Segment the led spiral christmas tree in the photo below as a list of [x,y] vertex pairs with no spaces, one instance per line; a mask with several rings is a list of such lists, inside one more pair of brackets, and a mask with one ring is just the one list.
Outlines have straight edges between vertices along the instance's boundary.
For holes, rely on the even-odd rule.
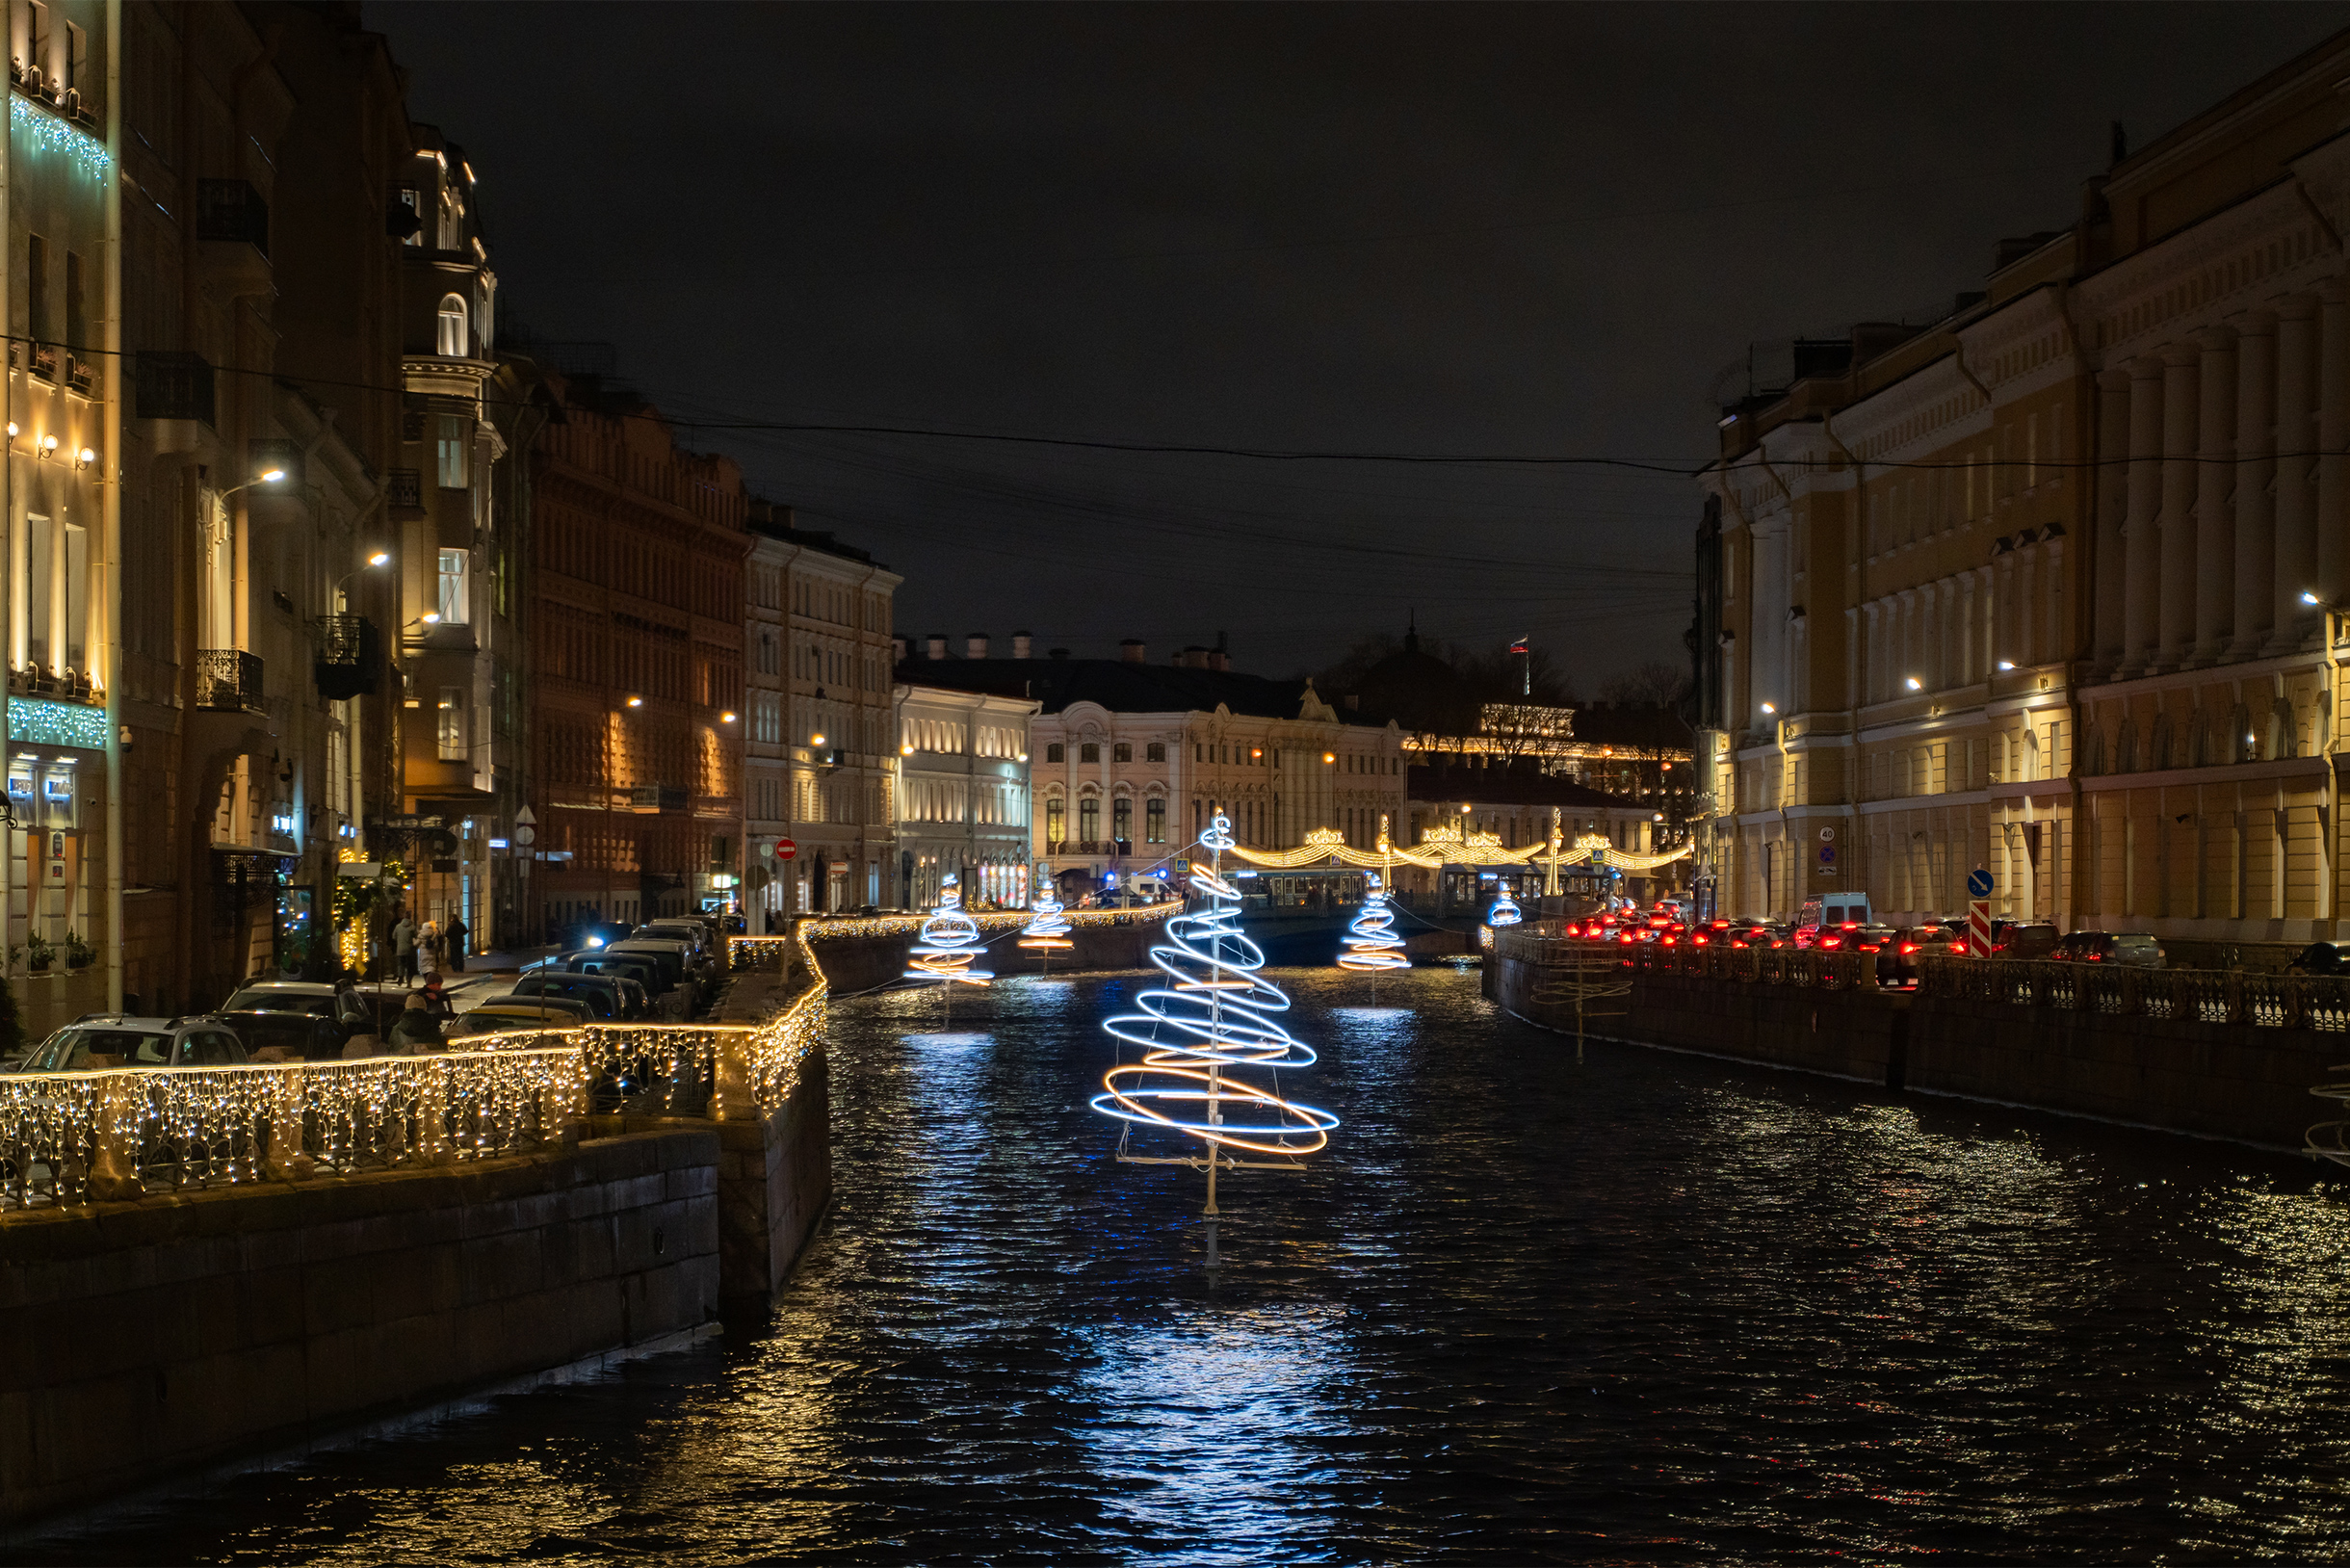
[[1036,952],[1043,957],[1045,970],[1048,974],[1050,958],[1056,952],[1066,952],[1073,948],[1070,924],[1063,916],[1063,906],[1048,888],[1042,888],[1031,903],[1032,918],[1024,928],[1017,946]]
[[1394,912],[1388,907],[1386,889],[1376,873],[1367,873],[1365,902],[1349,926],[1345,948],[1336,961],[1342,969],[1368,973],[1372,979],[1372,999],[1375,1006],[1375,977],[1379,971],[1409,967],[1404,941],[1394,931]]
[[982,952],[978,924],[963,910],[956,877],[947,876],[942,887],[940,903],[924,924],[910,952],[910,966],[904,973],[904,979],[940,984],[944,1016],[951,1017],[951,997],[955,984],[984,985],[993,979],[992,972],[972,967]]
[[[1141,1061],[1114,1065],[1103,1076],[1104,1092],[1091,1099],[1092,1108],[1124,1123],[1117,1158],[1130,1163],[1205,1165],[1208,1172],[1207,1217],[1214,1219],[1217,1167],[1297,1169],[1296,1158],[1322,1149],[1340,1119],[1327,1111],[1285,1099],[1278,1092],[1278,1069],[1312,1064],[1317,1053],[1288,1032],[1275,1016],[1290,1006],[1288,996],[1261,977],[1265,954],[1239,929],[1240,895],[1220,875],[1221,851],[1232,847],[1229,821],[1219,814],[1200,842],[1214,856],[1209,867],[1190,872],[1191,888],[1209,901],[1206,909],[1169,919],[1166,943],[1152,947],[1151,960],[1172,982],[1137,995],[1137,1011],[1106,1019],[1104,1028],[1118,1040],[1140,1048]],[[1136,1126],[1174,1132],[1206,1145],[1199,1154],[1157,1157],[1130,1155],[1127,1140]],[[1270,1087],[1240,1075],[1244,1071],[1266,1074]],[[1243,1153],[1277,1158],[1244,1161]]]
[[1486,924],[1494,928],[1522,923],[1522,911],[1512,897],[1506,884],[1501,886],[1497,898],[1486,918]]

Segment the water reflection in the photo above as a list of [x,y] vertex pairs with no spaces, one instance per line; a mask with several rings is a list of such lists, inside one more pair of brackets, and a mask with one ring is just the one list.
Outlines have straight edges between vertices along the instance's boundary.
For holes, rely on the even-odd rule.
[[1201,1269],[1200,1173],[1114,1163],[1115,1131],[1084,1109],[1110,1051],[1094,1021],[1128,1003],[1132,980],[1014,979],[962,999],[943,1029],[935,996],[877,995],[836,1008],[837,1209],[764,1329],[227,1487],[94,1533],[9,1544],[11,1560],[594,1560],[631,1551],[687,1563],[796,1556],[862,1561],[999,1556],[1154,1561],[1912,1556],[2100,1560],[2340,1555],[2350,1471],[2350,1314],[2339,1294],[2350,1215],[2297,1163],[2244,1151],[1592,1041],[1579,1069],[1572,1041],[1522,1027],[1480,1001],[1474,975],[1419,971],[1383,978],[1373,1010],[1359,977],[1288,972],[1295,1031],[1322,1052],[1315,1087],[1345,1123],[1305,1175],[1243,1174],[1221,1187],[1223,1267]]

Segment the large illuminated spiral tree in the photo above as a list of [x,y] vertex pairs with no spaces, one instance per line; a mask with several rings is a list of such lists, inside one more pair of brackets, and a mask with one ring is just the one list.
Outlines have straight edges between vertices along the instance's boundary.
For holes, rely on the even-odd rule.
[[1366,873],[1366,896],[1362,907],[1350,923],[1345,946],[1337,960],[1339,968],[1368,973],[1373,980],[1372,996],[1375,1003],[1375,978],[1379,971],[1410,967],[1404,941],[1394,931],[1394,912],[1388,905],[1388,895],[1378,875]]
[[1507,886],[1503,884],[1500,886],[1497,898],[1486,918],[1486,924],[1494,928],[1520,924],[1523,918],[1521,908],[1515,902]]
[[1031,902],[1032,917],[1024,928],[1017,946],[1039,953],[1048,973],[1050,958],[1056,953],[1073,949],[1070,924],[1063,914],[1063,906],[1047,887],[1040,887],[1038,895]]
[[[1289,997],[1261,977],[1265,954],[1240,928],[1240,894],[1220,875],[1220,854],[1233,845],[1228,820],[1219,814],[1200,842],[1215,857],[1209,867],[1194,866],[1188,881],[1208,906],[1168,920],[1165,942],[1151,949],[1152,961],[1172,983],[1139,993],[1136,1012],[1110,1017],[1103,1027],[1121,1042],[1140,1048],[1140,1061],[1117,1063],[1106,1073],[1092,1108],[1128,1124],[1176,1133],[1206,1145],[1205,1154],[1154,1160],[1129,1155],[1122,1136],[1119,1158],[1140,1163],[1205,1163],[1209,1172],[1207,1215],[1214,1215],[1215,1170],[1248,1164],[1292,1167],[1294,1158],[1324,1148],[1340,1118],[1327,1111],[1286,1099],[1278,1092],[1278,1070],[1311,1065],[1317,1053],[1290,1034],[1274,1015],[1289,1009]],[[1241,1154],[1282,1157],[1272,1162],[1241,1160]]]
[[962,908],[957,878],[949,875],[943,882],[939,905],[925,922],[910,952],[910,963],[904,979],[939,983],[946,1015],[951,1015],[951,996],[956,984],[983,985],[993,979],[992,972],[973,966],[983,951],[977,923]]

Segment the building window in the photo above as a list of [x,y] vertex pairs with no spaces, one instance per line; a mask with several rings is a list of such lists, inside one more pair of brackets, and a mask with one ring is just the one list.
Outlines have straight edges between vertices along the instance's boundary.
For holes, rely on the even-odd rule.
[[1080,762],[1087,764],[1098,764],[1100,757],[1100,748],[1097,743],[1085,743],[1081,745]]
[[467,308],[465,301],[457,294],[448,294],[441,300],[438,310],[437,351],[440,355],[453,357],[468,357],[467,326]]
[[1145,755],[1148,762],[1162,763],[1166,760],[1166,747],[1163,742],[1147,743]]
[[1112,802],[1112,838],[1121,843],[1130,843],[1132,838],[1132,799],[1121,796]]
[[1049,845],[1058,845],[1064,839],[1065,827],[1064,803],[1059,797],[1051,797],[1046,804],[1046,838]]
[[438,553],[437,591],[436,608],[442,625],[460,625],[470,623],[468,582],[470,553],[460,549],[441,549]]
[[1161,797],[1153,797],[1146,801],[1145,817],[1146,828],[1146,842],[1153,844],[1163,844],[1166,840],[1166,801]]
[[1100,803],[1098,799],[1089,797],[1080,801],[1080,839],[1088,845],[1098,842],[1100,835]]
[[1064,762],[1064,745],[1059,743],[1049,744],[1046,749],[1046,762],[1057,764]]
[[437,450],[438,484],[443,488],[464,489],[469,485],[469,455],[468,421],[460,416],[443,415],[439,417]]
[[440,691],[437,714],[438,759],[445,762],[460,762],[466,759],[464,693],[461,688],[444,687]]
[[1131,743],[1116,743],[1113,747],[1113,760],[1118,763],[1129,763],[1133,762],[1132,746]]

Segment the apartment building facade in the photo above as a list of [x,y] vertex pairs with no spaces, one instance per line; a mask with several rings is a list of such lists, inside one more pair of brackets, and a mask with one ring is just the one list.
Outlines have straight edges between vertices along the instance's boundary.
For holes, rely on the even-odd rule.
[[2076,226],[2003,246],[1986,293],[1924,332],[1859,333],[1846,362],[1725,417],[1723,459],[1709,472],[1698,637],[1714,817],[1708,842],[1726,908],[1786,911],[1819,887],[1861,886],[1897,919],[1959,909],[1970,870],[1990,871],[1998,911],[2068,926],[2149,929],[2176,938],[2296,941],[2335,931],[2341,862],[2335,728],[2350,437],[2350,325],[2340,236],[2350,219],[2350,140],[2339,135],[2332,86],[2350,68],[2350,41],[2337,39],[2283,67],[2091,181]]
[[550,407],[530,450],[532,690],[536,708],[531,806],[535,820],[530,875],[539,923],[552,940],[588,920],[635,922],[693,909],[733,909],[742,874],[744,649],[748,500],[733,460],[681,450],[658,411],[629,390],[536,372]]
[[[903,579],[864,552],[822,531],[797,528],[789,508],[757,501],[751,509],[750,600],[745,644],[749,668],[746,753],[748,858],[744,875],[744,906],[756,929],[801,912],[899,904],[905,895],[896,847],[898,746],[890,674],[895,590]],[[789,859],[777,854],[787,840],[793,848]]]
[[946,877],[954,875],[967,907],[1022,907],[1031,896],[1031,727],[1041,706],[1035,699],[939,687],[901,683],[893,694],[900,758],[896,784],[898,876],[910,907],[934,907]]

